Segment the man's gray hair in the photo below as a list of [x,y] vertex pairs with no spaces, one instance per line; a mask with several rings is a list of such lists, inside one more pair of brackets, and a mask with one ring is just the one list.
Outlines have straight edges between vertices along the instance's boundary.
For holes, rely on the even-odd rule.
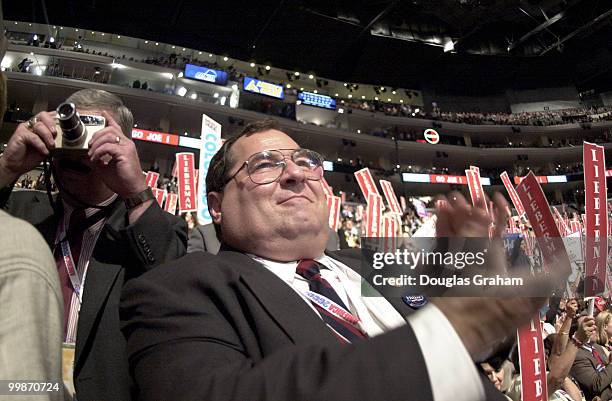
[[131,134],[134,122],[133,116],[131,112],[123,103],[119,97],[106,91],[97,89],[83,89],[72,94],[66,101],[74,103],[77,108],[82,109],[100,109],[110,111],[114,118],[121,128],[126,137],[131,138]]

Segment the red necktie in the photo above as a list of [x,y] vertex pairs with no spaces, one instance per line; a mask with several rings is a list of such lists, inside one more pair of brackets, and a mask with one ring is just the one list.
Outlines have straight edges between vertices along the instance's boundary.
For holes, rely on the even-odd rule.
[[[350,311],[329,283],[321,276],[319,265],[316,261],[309,259],[304,259],[297,264],[296,273],[303,277],[308,281],[310,291],[321,295],[342,307],[346,311]],[[345,344],[362,340],[367,337],[361,330],[352,324],[325,309],[312,300],[311,302],[319,312],[324,321],[340,341]]]
[[597,360],[599,364],[605,367],[605,364],[603,360],[598,352],[595,347],[596,346],[592,346],[591,353],[592,351],[592,354]]
[[[54,254],[58,271],[64,304],[64,336],[67,332],[68,322],[69,321],[72,296],[74,292],[63,256],[61,243],[58,243],[54,251]],[[83,234],[83,229],[78,226],[85,220],[85,215],[84,210],[74,209],[71,214],[67,232],[65,238],[69,244],[73,262],[77,271],[78,263],[82,244]]]

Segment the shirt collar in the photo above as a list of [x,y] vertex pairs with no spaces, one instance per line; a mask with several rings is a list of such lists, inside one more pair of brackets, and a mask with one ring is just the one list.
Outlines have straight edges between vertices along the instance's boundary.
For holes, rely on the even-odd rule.
[[[71,213],[76,209],[64,200],[62,200],[63,207],[64,213],[65,224],[68,224]],[[97,204],[96,206],[105,207],[109,205],[117,199],[118,194],[113,194],[107,199]],[[91,216],[95,213],[101,209],[92,207],[93,208],[86,208],[84,211],[87,218]],[[93,226],[86,229],[90,231],[94,228],[98,228],[99,222]],[[102,219],[103,222],[106,219]]]
[[[247,253],[251,258],[265,266],[269,270],[277,276],[282,280],[292,286],[296,275],[296,269],[299,261],[283,262],[274,261],[269,259],[258,256],[253,254]],[[320,256],[314,259],[316,261],[327,267],[330,263],[325,263],[327,258],[323,253]]]

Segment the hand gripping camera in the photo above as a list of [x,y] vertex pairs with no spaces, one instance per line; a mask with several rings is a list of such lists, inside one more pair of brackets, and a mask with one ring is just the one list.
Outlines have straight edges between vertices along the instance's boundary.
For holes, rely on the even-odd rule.
[[72,153],[70,154],[87,153],[89,141],[96,132],[106,127],[106,121],[104,117],[93,115],[79,115],[76,111],[75,104],[64,102],[57,107],[56,111],[57,121],[57,130],[58,134],[55,139],[55,154]]

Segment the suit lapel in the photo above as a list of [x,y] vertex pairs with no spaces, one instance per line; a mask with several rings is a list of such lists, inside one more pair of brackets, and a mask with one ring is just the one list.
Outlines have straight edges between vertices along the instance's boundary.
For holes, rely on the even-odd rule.
[[219,255],[238,270],[241,280],[271,317],[286,334],[294,344],[305,344],[315,342],[331,345],[337,345],[338,341],[317,315],[295,291],[278,277],[252,258],[239,252],[222,250]]
[[75,372],[79,367],[80,363],[94,326],[100,317],[103,306],[106,302],[111,289],[115,282],[122,268],[120,265],[100,263],[92,257],[89,264],[86,278],[86,282],[83,294],[83,301],[79,315],[76,348]]

